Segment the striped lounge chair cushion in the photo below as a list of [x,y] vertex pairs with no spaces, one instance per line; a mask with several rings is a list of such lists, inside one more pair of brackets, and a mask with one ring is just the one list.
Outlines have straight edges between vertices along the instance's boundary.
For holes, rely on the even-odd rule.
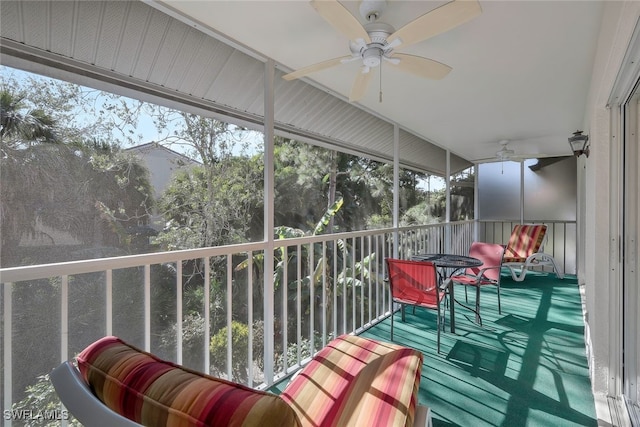
[[294,408],[303,426],[325,427],[330,426],[411,426],[414,421],[423,356],[417,350],[349,335],[343,335],[330,343],[317,354],[314,358],[291,382],[282,393],[282,398]]
[[541,246],[545,236],[547,227],[543,224],[521,224],[514,226],[506,248],[504,253],[503,262],[508,263],[520,263],[525,262],[528,257],[538,252]]
[[256,390],[199,373],[160,359],[125,343],[116,337],[105,337],[89,346],[77,357],[78,367],[83,377],[99,399],[115,412],[143,425],[180,427],[195,426],[300,426],[296,413],[278,396]]

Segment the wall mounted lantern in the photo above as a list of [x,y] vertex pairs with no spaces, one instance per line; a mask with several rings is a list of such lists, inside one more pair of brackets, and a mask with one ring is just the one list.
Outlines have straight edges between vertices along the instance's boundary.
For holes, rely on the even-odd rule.
[[584,153],[588,158],[589,154],[589,145],[588,143],[589,139],[588,135],[583,135],[582,131],[578,131],[574,132],[572,137],[569,137],[568,140],[569,143],[573,152],[574,156],[578,157]]

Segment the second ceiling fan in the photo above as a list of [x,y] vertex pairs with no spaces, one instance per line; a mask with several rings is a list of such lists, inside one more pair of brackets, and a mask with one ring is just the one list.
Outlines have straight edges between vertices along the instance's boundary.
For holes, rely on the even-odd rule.
[[482,11],[477,0],[454,0],[424,14],[396,31],[392,26],[379,20],[381,12],[386,6],[386,0],[363,0],[360,6],[360,13],[367,22],[364,26],[341,4],[336,0],[312,0],[311,5],[331,25],[350,40],[350,55],[335,58],[308,66],[283,76],[286,81],[303,77],[309,74],[348,62],[362,61],[362,70],[357,75],[351,90],[349,101],[355,102],[364,96],[372,76],[371,69],[380,66],[383,61],[401,70],[423,78],[440,79],[444,77],[451,71],[451,67],[434,60],[414,55],[396,52],[400,48],[414,44],[452,29],[478,16]]

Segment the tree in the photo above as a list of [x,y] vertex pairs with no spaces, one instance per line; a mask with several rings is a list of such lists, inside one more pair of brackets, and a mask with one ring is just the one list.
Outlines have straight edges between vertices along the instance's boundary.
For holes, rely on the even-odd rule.
[[262,182],[263,167],[258,156],[252,158],[235,157],[208,166],[194,167],[178,173],[159,201],[159,208],[168,224],[156,240],[165,248],[172,250],[224,245],[249,241],[262,234],[262,193],[257,184]]
[[28,110],[23,98],[2,88],[0,91],[0,143],[2,148],[3,156],[8,155],[7,150],[14,149],[23,144],[29,145],[34,142],[42,141],[51,142],[55,142],[58,140],[55,130],[55,122],[53,118],[48,116],[42,109]]
[[334,204],[341,197],[344,201],[344,205],[336,217],[332,218],[327,232],[359,230],[365,228],[367,217],[377,210],[378,204],[372,194],[369,182],[373,179],[368,175],[367,164],[358,157],[292,140],[279,138],[276,142],[275,158],[276,182],[276,222],[296,228],[309,229],[315,226],[315,222],[319,216]]
[[[31,77],[20,80],[3,73],[0,88],[0,192],[3,202],[0,207],[1,232],[1,265],[6,266],[19,265],[23,257],[33,258],[29,261],[42,263],[69,260],[60,258],[60,251],[31,253],[21,253],[20,242],[25,238],[55,241],[49,230],[68,233],[79,245],[87,247],[108,246],[129,249],[132,242],[129,228],[148,223],[148,212],[153,203],[151,188],[146,169],[119,150],[120,142],[98,137],[113,125],[80,126],[73,118],[83,115],[77,112],[92,104],[79,86],[54,80]],[[90,132],[103,129],[96,134]]]
[[[146,224],[152,200],[147,171],[134,159],[120,151],[118,141],[102,139],[87,131],[98,127],[76,127],[70,112],[82,108],[82,104],[72,105],[80,92],[68,83],[35,79],[13,80],[3,74],[0,89],[0,191],[2,198],[0,205],[0,264],[4,267],[103,256],[106,248],[110,253],[127,253],[131,248],[130,226]],[[59,323],[51,322],[60,306],[51,303],[61,297],[60,280],[36,280],[13,284],[12,294],[14,323],[12,332],[17,336],[29,337],[15,342],[12,347],[14,366],[13,396],[20,400],[24,394],[33,395],[41,391],[35,377],[49,371],[53,363],[50,352],[34,352],[31,346],[36,343],[44,348],[56,348]],[[91,321],[105,306],[96,307],[96,289],[104,284],[104,279],[89,274],[68,277],[70,329],[80,330],[79,337],[86,333],[94,337],[101,325]],[[115,292],[114,305],[131,296],[131,281],[122,293]],[[64,250],[57,246],[54,234],[65,233]],[[34,238],[42,246],[22,246],[23,239]],[[115,322],[131,320],[126,310]],[[119,290],[118,273],[114,273],[113,288]]]

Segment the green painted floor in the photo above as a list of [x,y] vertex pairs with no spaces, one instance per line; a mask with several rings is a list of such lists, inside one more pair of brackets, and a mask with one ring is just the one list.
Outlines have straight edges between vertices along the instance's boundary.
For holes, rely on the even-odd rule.
[[[449,333],[449,317],[447,311],[447,326],[441,337],[441,354],[436,351],[435,312],[427,310],[407,310],[406,323],[401,322],[399,312],[394,316],[394,342],[415,348],[423,352],[424,360],[418,403],[431,407],[434,426],[597,426],[597,421],[584,346],[584,330],[579,289],[575,275],[559,281],[554,274],[532,273],[522,283],[514,282],[509,275],[502,275],[502,314],[498,314],[496,288],[482,288],[481,301],[482,327],[476,324],[472,313],[456,305],[456,334]],[[390,320],[386,319],[361,335],[385,341],[390,341]],[[456,288],[456,299],[464,303],[464,287]],[[474,293],[469,292],[469,303],[474,304]]]

